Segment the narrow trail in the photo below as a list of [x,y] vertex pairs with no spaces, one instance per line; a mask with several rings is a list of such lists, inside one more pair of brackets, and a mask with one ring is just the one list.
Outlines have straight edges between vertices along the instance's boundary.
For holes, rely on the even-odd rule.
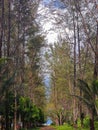
[[39,130],[57,130],[55,129],[50,126],[45,126],[47,127],[43,127]]

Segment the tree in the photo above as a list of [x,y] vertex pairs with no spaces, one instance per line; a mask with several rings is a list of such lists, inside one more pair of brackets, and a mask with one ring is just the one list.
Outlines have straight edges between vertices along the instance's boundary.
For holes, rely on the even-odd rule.
[[60,125],[63,124],[64,120],[66,120],[65,118],[66,114],[70,112],[72,115],[72,108],[70,107],[71,101],[71,99],[69,97],[69,93],[72,92],[71,85],[71,83],[70,78],[72,77],[71,72],[73,67],[71,63],[70,47],[69,43],[65,42],[67,41],[62,41],[62,43],[55,43],[54,46],[50,46],[51,53],[47,54],[47,57],[46,57],[49,64],[48,69],[50,69],[50,76],[51,80],[50,87],[51,87],[50,96],[49,101],[50,99],[49,106],[52,106],[49,109],[50,116],[52,116],[53,120],[58,124]]
[[[39,123],[43,123],[44,121],[44,118],[42,116],[43,114],[42,110],[38,107],[32,103],[32,102],[29,98],[21,97],[20,96],[19,103],[19,109],[18,110],[21,115],[22,122],[23,124],[23,128],[27,128],[26,127],[28,128],[32,126],[33,124],[34,127],[38,125]],[[41,122],[42,117],[43,118],[43,119]]]
[[3,39],[3,35],[4,23],[4,1],[2,0],[0,4],[1,4],[0,7],[1,5],[1,9],[0,12],[1,16],[0,29],[1,27],[0,34],[0,59],[2,56],[2,47]]
[[[23,95],[25,90],[25,82],[27,71],[26,72],[27,68],[25,67],[29,66],[29,65],[31,59],[28,55],[27,57],[28,43],[32,36],[33,41],[35,37],[35,41],[36,42],[31,41],[34,43],[34,47],[33,50],[37,50],[36,54],[36,55],[33,56],[34,60],[34,61],[32,64],[33,67],[37,66],[38,62],[39,62],[37,57],[39,52],[40,52],[40,47],[39,47],[35,45],[40,41],[37,40],[39,37],[36,32],[35,27],[37,25],[35,21],[36,12],[39,4],[39,0],[37,2],[36,0],[34,1],[29,0],[23,1],[19,0],[17,1],[13,0],[13,1],[2,0],[0,3],[0,13],[2,17],[1,16],[0,25],[0,95],[0,101],[2,102],[3,99],[6,99],[6,106],[4,106],[4,109],[6,109],[6,120],[5,118],[6,125],[6,129],[8,130],[10,127],[8,123],[9,123],[9,113],[7,108],[8,104],[8,100],[6,98],[8,97],[8,93],[11,91],[15,96],[15,101],[13,104],[15,105],[14,110],[14,130],[16,129],[16,127],[17,121],[16,123],[17,115],[17,101],[16,99],[18,95]],[[38,77],[37,68],[35,73],[34,71],[34,76],[35,76],[34,80],[36,80],[37,78],[36,85],[36,86],[41,83],[40,82]],[[26,86],[29,86],[29,82],[27,82],[28,85]],[[29,68],[31,69],[32,67],[30,66]],[[29,63],[27,63],[28,61],[29,58]],[[36,62],[35,64],[35,60],[36,58]],[[35,34],[36,35],[36,39],[35,36]],[[32,12],[33,10],[33,14]]]
[[95,130],[94,123],[94,117],[97,113],[98,109],[96,105],[97,99],[96,101],[96,97],[98,94],[98,81],[96,80],[93,81],[91,85],[91,86],[87,84],[89,83],[86,83],[86,82],[82,80],[78,80],[79,84],[78,86],[81,90],[83,93],[83,97],[79,96],[75,96],[78,97],[81,101],[82,99],[83,103],[85,103],[87,106],[90,113],[90,130]]

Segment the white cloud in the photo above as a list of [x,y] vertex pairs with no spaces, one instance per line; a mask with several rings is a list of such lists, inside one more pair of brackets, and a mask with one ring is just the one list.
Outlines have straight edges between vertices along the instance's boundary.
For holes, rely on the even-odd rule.
[[[42,32],[44,36],[45,34],[46,38],[45,38],[48,42],[48,44],[56,42],[58,40],[58,36],[61,36],[62,38],[66,37],[63,35],[65,35],[64,31],[67,31],[68,33],[68,28],[67,30],[64,28],[65,24],[65,22],[61,20],[63,19],[58,16],[65,14],[65,10],[59,9],[51,10],[51,8],[47,7],[42,4],[40,4],[38,11],[38,21],[40,21],[40,25],[42,28]],[[63,23],[63,27],[62,25]]]
[[50,33],[52,32],[48,33],[48,36],[47,34],[46,39],[48,39],[48,44],[56,42],[58,39],[58,34],[56,32]]

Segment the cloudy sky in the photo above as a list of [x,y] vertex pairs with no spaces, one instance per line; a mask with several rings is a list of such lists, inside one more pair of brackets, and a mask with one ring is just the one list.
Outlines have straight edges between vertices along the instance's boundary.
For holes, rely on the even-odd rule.
[[[41,2],[38,10],[38,20],[40,23],[41,28],[42,26],[42,31],[43,33],[46,37],[47,43],[50,43],[48,44],[56,42],[58,39],[58,37],[63,36],[64,36],[64,31],[66,31],[62,28],[62,24],[64,24],[63,21],[61,25],[61,23],[62,19],[59,16],[65,13],[66,10],[64,5],[58,0],[43,0],[43,2]],[[51,2],[52,1],[54,2]]]

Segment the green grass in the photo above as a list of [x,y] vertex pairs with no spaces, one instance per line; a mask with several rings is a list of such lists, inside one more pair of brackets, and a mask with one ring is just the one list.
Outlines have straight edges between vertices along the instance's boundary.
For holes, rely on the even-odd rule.
[[[55,126],[53,127],[57,130],[89,130],[89,128],[85,128],[77,127],[79,128],[74,128],[71,126],[67,124],[60,126]],[[95,125],[95,130],[98,130],[98,122],[96,120]]]
[[60,126],[55,126],[53,127],[57,130],[89,130],[89,128],[73,128],[73,127],[68,125],[68,124]]
[[67,124],[65,125],[59,126],[55,126],[53,127],[57,130],[74,130],[72,127]]

